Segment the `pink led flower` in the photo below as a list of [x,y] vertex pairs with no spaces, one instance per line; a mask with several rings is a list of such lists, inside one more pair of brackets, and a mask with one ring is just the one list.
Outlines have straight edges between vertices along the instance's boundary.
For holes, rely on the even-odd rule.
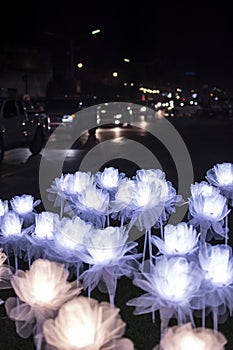
[[228,342],[224,335],[220,332],[215,332],[214,330],[207,328],[193,328],[191,323],[187,323],[181,326],[177,326],[169,327],[161,340],[159,345],[152,350],[175,350],[173,349],[185,350],[189,349],[190,350],[223,350],[225,349],[224,345]]
[[0,248],[0,289],[7,289],[12,288],[10,281],[10,279],[13,273],[13,269],[11,267],[7,266],[4,265],[4,263],[7,258],[6,254],[4,253],[2,248]]
[[[5,306],[8,317],[16,322],[16,330],[19,335],[24,338],[28,337],[33,333],[37,335],[41,332],[41,326],[45,319],[55,316],[58,309],[67,301],[78,295],[81,291],[81,287],[77,285],[77,281],[69,283],[67,280],[69,273],[64,267],[64,265],[44,259],[37,259],[32,264],[29,270],[25,271],[19,270],[11,277],[11,284],[18,298],[13,298],[11,297],[6,300]],[[35,321],[37,325],[37,329],[34,329]]]
[[133,350],[134,346],[131,340],[122,337],[124,333],[126,324],[122,320],[119,313],[120,310],[105,302],[98,303],[97,300],[81,296],[79,297],[67,302],[60,309],[58,315],[55,320],[51,319],[45,321],[43,325],[43,330],[46,342],[48,343],[46,350],[54,349],[59,350],[90,350],[94,349],[103,350],[113,350],[117,349],[122,350]]

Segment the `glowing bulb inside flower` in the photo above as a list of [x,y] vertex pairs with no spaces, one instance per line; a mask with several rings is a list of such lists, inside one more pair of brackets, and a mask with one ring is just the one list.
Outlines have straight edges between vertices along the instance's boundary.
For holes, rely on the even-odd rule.
[[34,300],[37,304],[37,301],[40,305],[45,304],[45,305],[50,303],[50,301],[54,298],[55,292],[53,286],[50,289],[50,286],[48,280],[43,278],[43,276],[39,276],[39,282],[37,281],[36,283],[32,283],[31,288],[31,292],[34,297]]
[[189,333],[185,335],[180,339],[179,350],[188,350],[186,349],[193,350],[205,350],[205,343],[203,340],[196,337],[195,334],[189,334]]

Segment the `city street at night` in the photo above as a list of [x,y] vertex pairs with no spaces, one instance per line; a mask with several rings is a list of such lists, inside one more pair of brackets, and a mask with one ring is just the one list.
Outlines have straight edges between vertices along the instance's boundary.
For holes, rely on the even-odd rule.
[[[178,183],[183,180],[179,175],[179,166],[166,148],[166,141],[163,145],[159,140],[159,130],[162,130],[163,119],[139,122],[137,126],[133,125],[122,128],[116,127],[111,128],[103,127],[97,129],[95,138],[85,133],[75,142],[69,150],[60,148],[64,146],[64,139],[69,139],[69,132],[59,133],[53,132],[50,136],[51,145],[55,144],[56,148],[45,154],[43,149],[39,155],[31,156],[29,151],[25,148],[17,148],[6,152],[1,166],[0,191],[0,198],[10,200],[14,195],[32,194],[36,200],[41,198],[41,190],[39,182],[39,173],[43,158],[46,157],[46,164],[51,169],[64,158],[63,173],[73,173],[81,169],[94,172],[107,166],[113,166],[130,177],[134,176],[137,169],[143,166],[147,168],[155,167],[157,163],[166,174],[166,178],[173,183],[174,187],[178,190]],[[218,163],[233,162],[232,145],[233,119],[223,120],[198,120],[190,118],[170,118],[167,122],[177,131],[187,148],[193,169],[193,182],[205,181],[206,171]],[[160,327],[159,316],[152,322],[151,314],[133,316],[133,309],[125,304],[131,298],[140,294],[138,288],[134,286],[129,278],[122,277],[118,284],[115,303],[121,310],[121,316],[127,325],[125,335],[133,341],[136,350],[151,350],[159,341],[159,332]],[[0,307],[0,344],[11,350],[34,350],[33,339],[22,339],[16,334],[14,322],[7,318],[3,303]],[[136,164],[137,159],[132,153],[128,153],[130,145],[129,140],[137,143],[133,146],[140,145],[153,152],[153,156],[146,159],[140,164]],[[226,349],[231,350],[233,346],[232,330],[233,326],[233,319],[229,318],[225,323],[219,325],[219,329],[226,337],[228,341]],[[232,231],[233,219],[231,212],[229,218],[229,244],[233,243]],[[109,300],[107,295],[94,290],[92,295],[100,300]],[[106,156],[106,163],[99,164],[99,160],[105,159],[101,153],[106,153],[105,142],[110,142],[107,147],[111,148]],[[52,211],[52,205],[42,201],[37,210],[42,211],[49,204]],[[3,300],[14,292],[5,290],[0,292]],[[152,124],[158,132],[158,139],[148,131],[153,129]],[[211,316],[207,321],[208,326],[212,328],[212,321]],[[140,250],[142,247],[142,236],[138,240]],[[173,148],[178,147],[174,138]],[[177,322],[171,319],[171,325]],[[93,169],[88,169],[91,163]],[[20,262],[25,268],[25,262]],[[96,148],[98,152],[94,153]]]

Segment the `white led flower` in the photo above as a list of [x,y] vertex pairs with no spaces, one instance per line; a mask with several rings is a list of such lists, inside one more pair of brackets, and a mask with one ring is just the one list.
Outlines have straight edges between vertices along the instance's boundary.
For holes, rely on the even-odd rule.
[[106,302],[99,303],[97,300],[81,296],[79,297],[67,302],[60,309],[58,315],[55,320],[51,319],[45,321],[43,325],[43,332],[49,349],[64,350],[93,350],[113,350],[117,349],[126,350],[134,350],[134,345],[130,340],[122,337],[124,333],[126,324],[121,319],[118,308],[113,308],[113,306]]
[[130,220],[132,215],[132,211],[130,208],[132,203],[134,199],[135,187],[135,181],[125,177],[119,183],[114,199],[110,201],[110,205],[112,214],[111,215],[113,219],[118,219],[120,220],[122,224]]
[[[190,218],[189,223],[195,226],[200,228],[201,235],[203,242],[205,239],[210,240],[216,234],[217,236],[226,237],[228,229],[223,227],[224,221],[223,219],[227,216],[230,211],[227,205],[227,198],[219,193],[215,193],[211,194],[208,193],[207,195],[202,194],[191,196],[189,199],[189,210]],[[207,235],[209,229],[209,237]]]
[[34,209],[34,207],[40,204],[40,200],[38,200],[35,202],[34,203],[34,198],[33,196],[24,194],[25,195],[18,196],[14,196],[10,201],[11,206],[13,211],[15,211],[18,215],[23,216],[32,213]]
[[72,196],[68,198],[68,202],[66,206],[65,211],[69,212],[71,216],[76,215],[85,221],[92,223],[98,227],[104,227],[105,225],[106,218],[110,213],[109,200],[110,202],[109,193],[105,192],[101,189],[100,189],[95,185],[91,185],[86,187],[84,191],[76,195],[78,196]]
[[203,276],[201,288],[201,293],[198,300],[195,301],[194,306],[198,309],[206,310],[204,309],[212,310],[214,322],[214,329],[217,330],[217,322],[225,322],[228,312],[232,315],[233,307],[233,265],[232,248],[225,244],[211,245],[207,243],[199,249],[199,262]]
[[164,226],[164,230],[163,234],[164,238],[162,239],[154,235],[152,237],[152,243],[159,249],[160,253],[168,255],[183,255],[191,253],[195,251],[198,247],[199,238],[199,234],[193,226],[188,224],[184,222],[181,222],[176,225],[168,224]]
[[223,350],[225,349],[224,345],[228,342],[224,335],[220,332],[216,332],[212,329],[208,328],[196,328],[192,327],[191,323],[183,324],[185,325],[169,327],[165,333],[158,346],[152,350],[187,350],[187,349],[192,350]]
[[86,188],[90,186],[93,186],[95,182],[95,179],[93,175],[89,172],[76,171],[74,174],[67,174],[65,177],[64,186],[63,190],[66,196],[72,195],[76,195],[78,193],[84,192]]
[[91,235],[87,236],[85,242],[86,249],[92,258],[92,264],[101,264],[105,265],[105,264],[119,260],[123,256],[125,252],[125,245],[129,235],[125,231],[125,227],[108,227],[104,229],[97,229],[92,232]]
[[168,188],[167,184],[165,180],[154,181],[148,182],[150,181],[136,180],[135,178],[134,199],[130,204],[130,208],[132,211],[132,220],[131,225],[135,224],[138,228],[142,230],[144,229],[148,230],[156,224],[163,212],[168,193]]
[[54,242],[57,247],[64,251],[66,250],[77,250],[81,249],[84,244],[84,241],[89,234],[92,229],[93,229],[91,224],[84,221],[75,215],[73,218],[68,218],[64,217],[60,220],[57,216],[54,220],[55,229],[54,232]]
[[194,261],[188,262],[188,260],[183,257],[170,257],[162,256],[158,258],[157,257],[155,265],[147,261],[144,264],[142,273],[136,273],[133,282],[133,284],[147,292],[138,297],[132,299],[127,302],[127,305],[135,307],[134,314],[142,314],[152,312],[159,310],[161,319],[161,333],[163,333],[166,328],[171,317],[177,317],[179,324],[184,322],[191,318],[190,316],[192,312],[192,298],[196,297],[199,293],[202,276],[198,267]]
[[221,193],[227,197],[231,206],[233,206],[233,163],[225,162],[223,163],[214,165],[213,168],[208,170],[206,174],[206,178],[209,183],[215,186],[220,189]]
[[49,189],[46,190],[49,192],[49,199],[54,202],[54,207],[60,207],[61,211],[60,215],[62,216],[64,207],[66,200],[70,200],[78,194],[84,191],[89,186],[93,186],[95,182],[94,176],[89,172],[78,171],[73,174],[68,173],[66,174],[62,174],[59,178],[55,178]]
[[52,212],[43,211],[35,216],[35,229],[33,235],[40,239],[53,239],[54,229],[54,221],[56,216],[58,215]]
[[220,245],[214,245],[216,246],[207,245],[202,249],[200,250],[199,254],[199,258],[200,264],[205,274],[205,279],[209,280],[211,283],[217,287],[226,286],[232,284],[233,286],[233,263],[232,252],[230,247],[224,244]]
[[81,260],[89,265],[89,269],[85,271],[81,274],[80,279],[82,281],[84,289],[93,290],[97,285],[101,292],[108,293],[112,296],[115,295],[117,279],[124,275],[125,276],[131,277],[134,271],[139,267],[139,263],[137,260],[141,255],[132,250],[139,244],[136,242],[130,242],[126,243],[128,236],[125,227],[110,227],[110,226],[104,229],[94,229],[85,241],[85,250],[80,252],[79,256]]
[[95,176],[95,180],[97,184],[100,188],[105,189],[111,192],[117,189],[120,181],[125,175],[124,173],[119,173],[119,171],[117,168],[111,167],[107,167],[102,171],[98,171]]
[[205,181],[200,181],[202,182],[196,182],[193,184],[191,184],[190,189],[192,197],[196,197],[197,196],[202,195],[206,197],[216,195],[220,193],[220,190],[212,185]]
[[8,211],[4,216],[2,219],[1,224],[1,234],[6,237],[18,236],[22,236],[22,220],[19,215],[15,212],[11,211]]
[[7,298],[5,306],[8,317],[16,322],[16,329],[18,334],[22,337],[27,338],[32,332],[33,322],[36,321],[42,323],[46,318],[54,316],[56,311],[67,301],[80,294],[81,288],[76,281],[69,283],[67,279],[69,275],[69,271],[65,269],[64,264],[61,264],[44,259],[37,259],[32,264],[29,270],[25,271],[18,269],[11,279],[12,286],[19,300],[17,303],[16,298]]
[[79,270],[82,264],[82,262],[79,255],[80,251],[84,249],[84,239],[90,232],[93,228],[91,224],[87,223],[75,215],[73,218],[63,217],[61,220],[57,215],[54,219],[54,226],[53,239],[48,241],[45,247],[44,252],[44,256],[49,259],[54,261],[66,263],[67,266],[72,265],[76,265],[76,271],[77,277],[79,274]]

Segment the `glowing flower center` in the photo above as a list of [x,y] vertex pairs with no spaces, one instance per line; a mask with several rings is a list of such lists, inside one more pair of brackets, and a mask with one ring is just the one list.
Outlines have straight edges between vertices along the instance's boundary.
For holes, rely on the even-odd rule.
[[91,251],[90,249],[92,256],[93,257],[96,263],[106,263],[111,261],[114,257],[115,250],[112,248],[105,248],[101,249],[98,247],[95,249],[92,248]]
[[199,338],[193,333],[194,334],[187,332],[189,333],[181,334],[180,333],[179,344],[179,350],[204,350],[206,349],[206,345],[205,341]]
[[49,280],[44,280],[43,278],[39,278],[41,279],[36,280],[34,284],[32,286],[32,293],[36,301],[43,304],[43,303],[47,304],[48,303],[53,299],[55,295],[54,286],[52,285],[51,284]]
[[69,323],[69,328],[67,328],[66,332],[66,336],[68,341],[70,345],[79,348],[83,348],[94,343],[95,339],[95,329],[93,326],[92,322],[86,318],[84,323],[83,321],[83,317],[82,315],[82,320],[78,321],[80,320],[75,319],[75,323],[71,325]]

